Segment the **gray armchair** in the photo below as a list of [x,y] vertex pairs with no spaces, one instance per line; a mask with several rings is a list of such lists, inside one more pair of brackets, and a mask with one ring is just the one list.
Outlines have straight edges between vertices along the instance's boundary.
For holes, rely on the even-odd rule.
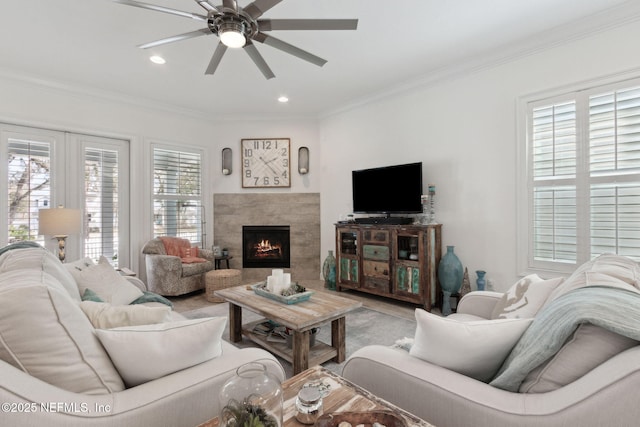
[[167,255],[164,245],[159,238],[154,238],[145,244],[141,252],[145,255],[147,286],[148,290],[164,296],[176,296],[192,292],[200,289],[204,289],[205,285],[204,274],[209,271],[214,269],[215,265],[215,257],[211,250],[203,249],[199,249],[198,257],[207,259],[207,262],[183,264],[180,257]]

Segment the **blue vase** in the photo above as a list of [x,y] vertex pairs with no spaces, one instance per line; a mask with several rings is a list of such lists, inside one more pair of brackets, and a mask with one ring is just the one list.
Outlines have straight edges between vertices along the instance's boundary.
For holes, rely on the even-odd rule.
[[458,292],[462,286],[463,272],[463,267],[461,262],[454,252],[454,246],[447,246],[447,251],[440,261],[438,268],[438,277],[443,293],[443,297],[442,314],[446,316],[451,314],[450,297]]
[[336,260],[333,254],[333,250],[329,250],[328,255],[325,260],[323,264],[323,276],[325,280],[325,288],[332,290],[336,290]]
[[477,276],[476,285],[477,283],[477,291],[481,291],[485,290],[486,282],[485,276],[486,272],[486,271],[481,270],[477,270],[476,272]]

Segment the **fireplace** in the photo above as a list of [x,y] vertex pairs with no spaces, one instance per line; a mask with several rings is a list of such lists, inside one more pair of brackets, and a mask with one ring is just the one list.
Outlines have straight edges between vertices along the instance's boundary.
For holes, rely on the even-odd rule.
[[260,225],[262,226],[243,226],[242,240],[243,242],[243,268],[290,268],[290,226],[285,226]]

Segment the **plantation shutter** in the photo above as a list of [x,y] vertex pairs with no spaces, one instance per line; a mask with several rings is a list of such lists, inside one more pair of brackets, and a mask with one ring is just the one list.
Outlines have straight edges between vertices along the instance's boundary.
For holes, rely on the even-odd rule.
[[8,162],[8,243],[26,240],[34,240],[44,244],[43,236],[39,236],[38,229],[38,211],[42,208],[50,208],[51,194],[51,143],[9,137],[7,146]]
[[640,87],[600,93],[589,97],[589,145],[591,249],[591,256],[606,252],[616,253],[640,259]]
[[154,162],[154,179],[153,183],[154,201],[154,236],[174,236],[187,239],[194,243],[202,243],[203,229],[202,199],[201,188],[201,153],[195,152],[179,151],[159,148],[155,147],[153,156]]
[[118,215],[119,207],[118,200],[119,196],[118,173],[118,152],[114,150],[86,147],[84,153],[85,199],[84,205],[85,215],[85,255],[97,261],[102,254],[116,266],[118,265],[118,245],[119,219]]
[[592,88],[564,95],[560,98],[531,102],[528,107],[529,244],[529,267],[565,269],[560,264],[570,267],[589,260],[603,253],[615,253],[640,261],[640,81],[636,80],[634,84],[627,83]]
[[534,258],[539,261],[576,262],[577,246],[576,150],[576,102],[564,102],[536,108],[532,110],[531,153],[533,177],[532,218],[533,250]]

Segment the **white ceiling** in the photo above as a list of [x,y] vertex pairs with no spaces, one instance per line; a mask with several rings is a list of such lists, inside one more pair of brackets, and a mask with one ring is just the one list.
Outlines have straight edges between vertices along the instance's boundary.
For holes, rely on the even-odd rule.
[[[214,76],[203,74],[218,41],[215,35],[200,37],[146,50],[138,49],[137,45],[169,36],[206,27],[203,22],[115,3],[110,0],[4,0],[0,6],[0,76],[31,81],[178,110],[183,110],[214,119],[236,117],[317,116],[415,85],[467,67],[477,66],[601,29],[640,18],[638,0],[285,0],[267,12],[262,18],[358,18],[359,23],[357,31],[276,31],[269,33],[329,61],[321,68],[263,44],[255,44],[277,77],[268,81],[264,78],[245,52],[229,49]],[[193,0],[143,0],[148,3],[203,14],[204,10]],[[150,54],[161,54],[168,62],[163,66],[155,65],[148,60]],[[275,98],[283,94],[290,98],[289,104],[279,104]],[[239,0],[241,7],[250,2]]]

